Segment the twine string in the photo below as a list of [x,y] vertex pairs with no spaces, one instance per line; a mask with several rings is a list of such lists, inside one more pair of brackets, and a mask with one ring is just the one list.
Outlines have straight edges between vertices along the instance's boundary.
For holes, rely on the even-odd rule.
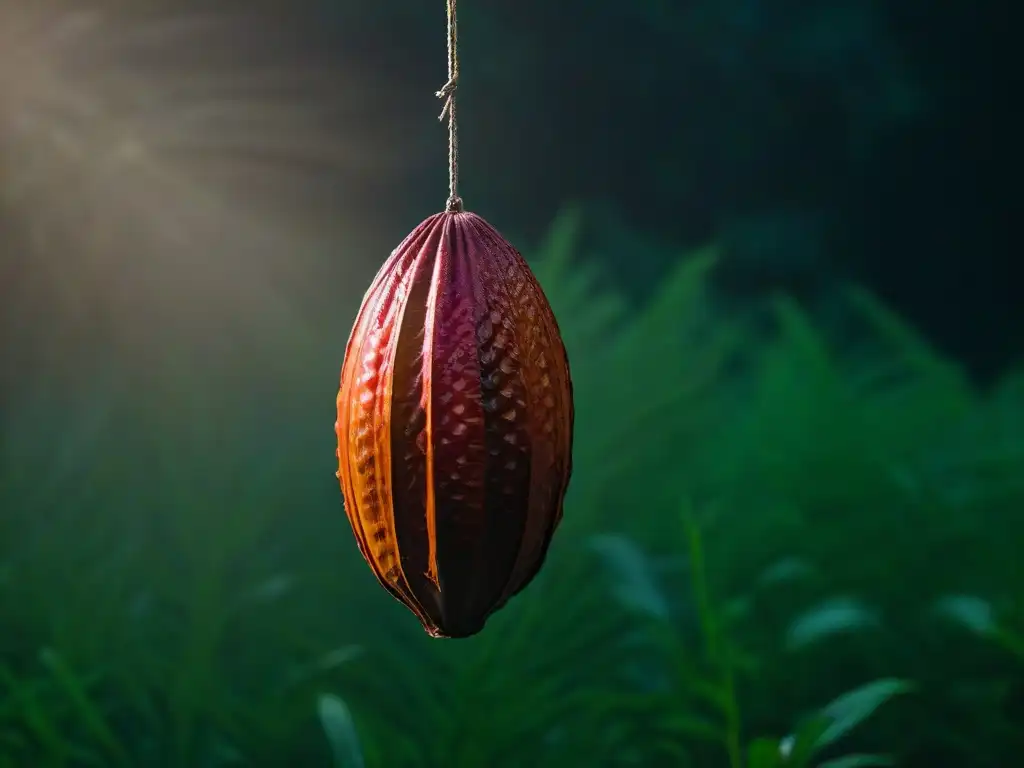
[[445,102],[438,121],[448,120],[448,154],[449,176],[449,195],[446,206],[446,212],[461,212],[464,204],[458,194],[458,141],[456,111],[456,96],[459,74],[459,66],[457,48],[456,0],[447,0],[447,55],[448,79],[446,83],[435,95]]

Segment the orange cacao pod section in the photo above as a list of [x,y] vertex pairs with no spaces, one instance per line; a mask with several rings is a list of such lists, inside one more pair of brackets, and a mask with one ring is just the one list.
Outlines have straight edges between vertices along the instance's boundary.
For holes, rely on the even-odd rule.
[[484,219],[467,211],[435,214],[419,225],[391,255],[366,293],[346,349],[337,402],[338,472],[348,517],[361,553],[381,584],[416,615],[428,633],[436,637],[466,637],[481,631],[488,617],[522,589],[539,573],[560,518],[571,471],[574,410],[568,359],[553,312],[541,288],[522,256]]

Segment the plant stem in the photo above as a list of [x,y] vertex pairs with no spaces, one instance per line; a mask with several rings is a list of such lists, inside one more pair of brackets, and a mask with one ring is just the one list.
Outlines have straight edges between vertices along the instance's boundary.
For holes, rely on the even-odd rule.
[[699,622],[704,638],[706,656],[711,665],[719,671],[724,695],[722,704],[726,730],[725,748],[727,752],[730,768],[743,768],[741,740],[741,720],[735,686],[735,677],[729,652],[722,644],[719,627],[711,605],[710,594],[706,577],[706,569],[700,530],[688,509],[683,517],[688,539],[691,565],[691,575]]

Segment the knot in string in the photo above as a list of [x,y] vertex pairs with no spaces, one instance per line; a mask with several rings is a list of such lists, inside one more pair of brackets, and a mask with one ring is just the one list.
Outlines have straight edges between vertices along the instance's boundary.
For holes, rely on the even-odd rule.
[[444,100],[443,109],[439,116],[439,121],[443,121],[449,116],[450,112],[454,105],[455,94],[458,86],[458,72],[439,90],[435,94],[436,97]]

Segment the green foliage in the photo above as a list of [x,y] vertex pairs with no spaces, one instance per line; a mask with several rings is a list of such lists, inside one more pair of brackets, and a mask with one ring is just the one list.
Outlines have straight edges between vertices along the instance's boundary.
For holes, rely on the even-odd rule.
[[849,291],[847,336],[826,335],[792,300],[776,300],[770,329],[722,313],[710,288],[715,249],[686,256],[643,308],[631,307],[575,249],[580,212],[568,211],[531,258],[559,317],[573,366],[578,422],[574,477],[563,527],[540,578],[471,640],[435,642],[377,586],[354,548],[335,483],[330,424],[339,339],[306,339],[287,366],[302,376],[276,398],[255,395],[258,384],[175,355],[163,380],[121,374],[42,390],[4,423],[0,500],[0,766],[197,766],[266,765],[433,768],[666,765],[736,768],[852,768],[856,766],[961,764],[987,768],[1012,764],[1022,749],[1019,700],[1024,689],[1024,577],[1018,563],[1024,532],[1024,374],[1012,375],[984,394],[864,290]]
[[[706,745],[719,752],[718,763],[733,768],[808,768],[816,757],[872,715],[886,701],[913,688],[903,680],[881,679],[847,692],[813,714],[791,735],[784,738],[755,738],[745,747],[738,682],[739,676],[756,674],[757,664],[732,639],[740,630],[737,614],[720,609],[709,593],[702,535],[689,511],[684,520],[689,553],[692,607],[696,638],[688,637],[665,611],[648,609],[668,604],[663,596],[644,602],[655,625],[647,631],[665,673],[667,684],[653,691],[633,693],[628,699],[610,700],[607,715],[625,711],[624,703],[635,716],[639,732],[629,735],[635,740],[642,738],[650,745],[647,757],[684,765],[705,765],[715,757],[701,748]],[[650,569],[649,558],[624,540],[610,564],[615,578],[638,582],[637,574],[629,576],[626,570]],[[841,765],[890,765],[891,758],[880,755],[847,755],[822,764],[834,768]],[[647,572],[642,578],[646,590],[658,590],[656,576]]]

